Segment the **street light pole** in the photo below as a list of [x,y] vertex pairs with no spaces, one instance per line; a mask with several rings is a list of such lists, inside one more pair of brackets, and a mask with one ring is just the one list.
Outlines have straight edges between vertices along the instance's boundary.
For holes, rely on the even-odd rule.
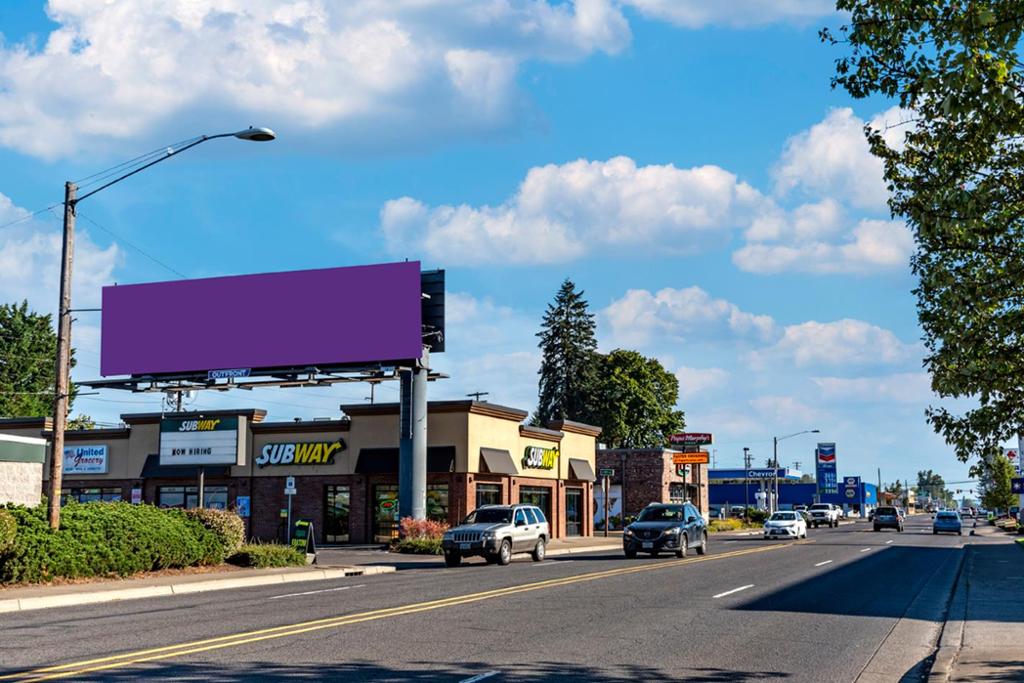
[[65,189],[61,273],[57,327],[56,364],[48,494],[48,516],[50,527],[55,530],[60,527],[60,501],[62,486],[64,444],[70,381],[71,295],[75,218],[78,203],[102,190],[175,155],[209,140],[226,137],[235,137],[242,140],[262,142],[274,140],[277,136],[270,128],[250,128],[236,132],[201,136],[180,148],[167,150],[166,154],[144,164],[78,197],[76,183],[66,182]]
[[774,492],[772,505],[769,511],[774,512],[778,510],[779,483],[778,470],[779,467],[777,446],[779,441],[801,435],[811,433],[820,433],[820,429],[811,429],[779,437],[773,435],[773,466]]

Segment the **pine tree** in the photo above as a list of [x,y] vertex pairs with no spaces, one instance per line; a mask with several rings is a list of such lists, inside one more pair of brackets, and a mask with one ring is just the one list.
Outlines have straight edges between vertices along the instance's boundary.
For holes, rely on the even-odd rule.
[[566,278],[552,302],[548,305],[538,334],[542,355],[539,384],[539,401],[534,420],[541,424],[560,419],[589,421],[593,412],[592,397],[596,380],[596,366],[597,358],[594,314],[590,313],[582,291],[577,291],[573,282]]

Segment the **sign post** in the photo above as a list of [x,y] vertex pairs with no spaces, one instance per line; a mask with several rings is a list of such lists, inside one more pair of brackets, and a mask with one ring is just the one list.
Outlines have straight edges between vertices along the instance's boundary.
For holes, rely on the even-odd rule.
[[604,510],[604,536],[608,537],[610,519],[609,521],[610,507],[609,503],[610,487],[610,479],[614,474],[614,469],[610,468],[600,468],[599,475],[602,479],[603,504]]
[[286,479],[285,488],[284,492],[287,497],[287,515],[286,519],[287,529],[286,542],[291,544],[292,536],[292,523],[291,519],[292,511],[292,498],[296,493],[295,480],[295,476],[288,476]]

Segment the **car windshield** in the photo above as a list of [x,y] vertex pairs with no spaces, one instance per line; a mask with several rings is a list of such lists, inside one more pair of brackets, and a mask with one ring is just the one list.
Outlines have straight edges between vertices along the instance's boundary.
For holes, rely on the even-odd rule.
[[682,507],[648,507],[641,511],[637,521],[646,522],[678,521],[683,519],[683,511]]
[[483,508],[474,511],[467,516],[464,523],[469,524],[485,523],[490,524],[501,523],[506,524],[511,522],[511,510],[507,508]]
[[793,512],[777,512],[773,514],[769,517],[770,521],[795,521],[798,517],[797,513]]

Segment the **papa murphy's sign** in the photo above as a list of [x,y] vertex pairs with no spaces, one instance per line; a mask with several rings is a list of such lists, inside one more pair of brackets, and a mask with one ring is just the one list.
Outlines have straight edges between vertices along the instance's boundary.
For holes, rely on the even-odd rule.
[[254,463],[261,468],[268,466],[314,465],[333,465],[335,456],[347,447],[342,439],[330,442],[301,442],[269,443],[263,446]]
[[108,470],[108,453],[106,445],[89,445],[64,448],[63,453],[63,470],[65,474],[106,474]]
[[677,433],[669,436],[669,442],[674,445],[693,446],[711,445],[713,442],[713,435],[710,433]]
[[526,446],[522,463],[524,468],[544,469],[548,470],[553,469],[557,461],[559,454],[559,448],[545,448],[533,446]]
[[836,463],[836,443],[818,443],[816,451],[816,470],[818,495],[828,494],[833,495],[838,494],[838,485]]
[[160,465],[230,465],[241,464],[239,453],[239,416],[207,417],[168,418],[161,421],[160,430]]

